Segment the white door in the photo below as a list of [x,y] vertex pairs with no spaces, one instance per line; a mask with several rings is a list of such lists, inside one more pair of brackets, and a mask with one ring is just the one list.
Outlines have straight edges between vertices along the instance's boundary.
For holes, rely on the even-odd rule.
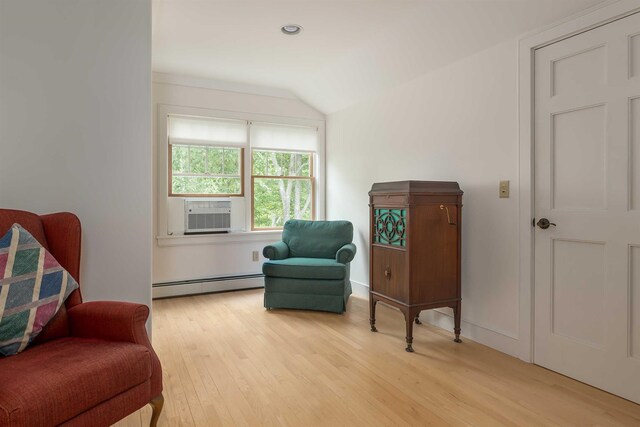
[[546,229],[535,226],[535,363],[634,401],[640,403],[640,14],[636,14],[537,50],[535,56],[535,221],[545,218],[555,224]]

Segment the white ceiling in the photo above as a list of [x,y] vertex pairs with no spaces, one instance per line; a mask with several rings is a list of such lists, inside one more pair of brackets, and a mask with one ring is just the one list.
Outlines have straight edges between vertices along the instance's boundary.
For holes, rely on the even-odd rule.
[[[153,71],[287,89],[312,106],[325,113],[334,112],[381,91],[501,42],[545,26],[599,3],[604,0],[153,0]],[[280,31],[280,26],[291,23],[302,25],[304,29],[299,36],[285,36]]]

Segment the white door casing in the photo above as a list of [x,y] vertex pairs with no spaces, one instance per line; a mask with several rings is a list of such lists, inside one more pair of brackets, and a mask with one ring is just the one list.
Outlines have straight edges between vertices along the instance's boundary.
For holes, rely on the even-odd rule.
[[546,218],[557,225],[545,230],[535,227],[535,290],[534,361],[533,362],[640,403],[640,14],[635,14],[536,50],[534,74],[535,219]]

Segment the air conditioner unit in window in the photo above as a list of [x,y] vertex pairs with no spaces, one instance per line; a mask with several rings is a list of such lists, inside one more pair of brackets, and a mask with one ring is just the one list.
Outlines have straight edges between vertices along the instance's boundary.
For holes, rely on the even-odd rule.
[[231,199],[190,199],[186,198],[184,202],[185,214],[185,234],[225,233],[230,231],[231,227]]

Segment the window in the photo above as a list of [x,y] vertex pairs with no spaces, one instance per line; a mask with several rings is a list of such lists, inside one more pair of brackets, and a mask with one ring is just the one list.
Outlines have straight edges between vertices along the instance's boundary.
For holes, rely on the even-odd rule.
[[253,204],[252,229],[270,229],[282,227],[289,218],[313,220],[314,204],[313,153],[307,152],[288,152],[269,150],[252,150],[252,184]]
[[243,171],[243,151],[247,141],[247,122],[239,120],[228,120],[181,116],[169,116],[169,196],[242,196],[244,192]]
[[250,128],[251,162],[252,160],[251,177],[252,203],[251,230],[281,228],[288,219],[306,219],[310,220],[315,218],[315,179],[313,166],[318,143],[318,130],[314,127],[296,126],[261,122],[252,122]]
[[159,104],[157,125],[158,145],[158,168],[157,172],[159,197],[157,223],[159,236],[181,236],[185,229],[184,198],[231,198],[231,231],[243,232],[281,229],[288,219],[302,219],[311,220],[324,217],[324,121],[292,118]]

